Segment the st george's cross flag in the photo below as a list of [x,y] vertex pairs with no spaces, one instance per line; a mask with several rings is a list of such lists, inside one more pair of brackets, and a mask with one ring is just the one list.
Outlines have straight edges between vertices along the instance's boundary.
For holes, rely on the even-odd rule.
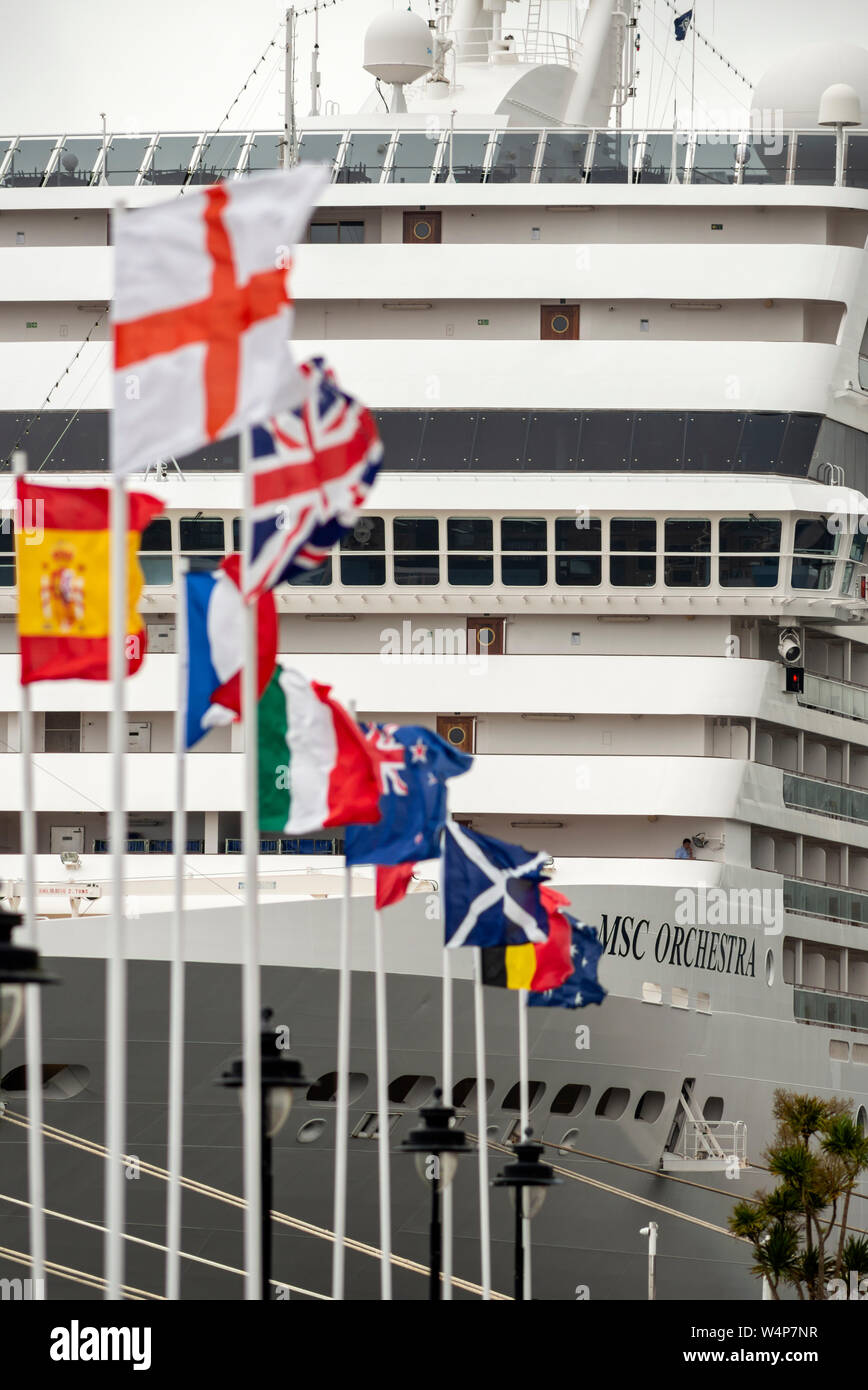
[[[213,728],[222,726],[240,718],[242,708],[241,691],[241,673],[244,660],[244,606],[240,589],[240,557],[237,553],[226,557],[216,570],[191,572],[185,575],[187,646],[186,748],[192,747]],[[277,657],[278,625],[274,596],[269,592],[264,595],[257,607],[258,690],[260,697],[271,677]]]
[[300,368],[309,385],[303,405],[254,427],[252,432],[253,546],[245,581],[247,602],[254,601],[267,589],[322,566],[332,547],[351,529],[380,468],[383,452],[375,422],[366,407],[339,387],[331,369],[322,358],[312,359]]
[[[22,685],[43,680],[108,680],[110,672],[110,496],[107,488],[71,488],[33,484],[20,477],[17,481],[18,516],[26,519],[26,526],[16,526],[15,536],[18,621]],[[138,554],[142,530],[164,509],[161,500],[135,491],[128,495],[126,673],[132,676],[141,666],[146,650],[147,629],[137,609],[144,582]]]
[[527,1001],[528,1007],[552,1007],[579,1008],[591,1004],[601,1004],[608,993],[597,978],[598,961],[604,949],[595,929],[582,923],[565,913],[571,929],[571,944],[572,972],[562,984],[546,990],[528,995]]
[[278,171],[187,193],[184,198],[124,213],[115,219],[114,370],[111,453],[113,470],[126,474],[169,457],[185,454],[301,403],[307,388],[290,355],[293,315],[287,281],[292,251],[329,176],[321,166],[307,165],[292,171]]
[[380,782],[378,768],[360,728],[349,712],[331,696],[330,687],[308,679],[301,672],[278,664],[260,700],[258,713],[259,825],[262,831],[299,836],[320,829],[361,823],[367,825],[380,820]]
[[544,852],[533,853],[521,847],[480,834],[451,821],[446,824],[444,855],[445,945],[449,947],[473,946],[486,947],[542,942],[548,938],[550,920],[540,893],[548,857]]

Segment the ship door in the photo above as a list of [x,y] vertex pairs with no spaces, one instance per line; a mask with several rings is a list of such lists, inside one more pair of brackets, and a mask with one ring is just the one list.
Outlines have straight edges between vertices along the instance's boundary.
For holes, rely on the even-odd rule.
[[403,212],[403,243],[440,243],[442,231],[442,212]]
[[484,652],[490,655],[502,655],[504,651],[504,618],[467,617],[467,655],[474,655]]
[[569,340],[577,340],[579,336],[579,305],[542,305],[541,310],[541,318],[540,337],[544,340],[562,339]]
[[687,1117],[695,1084],[695,1078],[686,1078],[682,1086],[676,1112],[665,1148],[666,1152],[675,1152]]
[[473,753],[475,744],[475,716],[437,716],[437,734],[463,753]]

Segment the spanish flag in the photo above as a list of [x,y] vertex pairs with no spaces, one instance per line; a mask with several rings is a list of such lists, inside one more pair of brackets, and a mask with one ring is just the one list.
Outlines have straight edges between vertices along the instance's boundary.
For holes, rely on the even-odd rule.
[[547,913],[549,925],[549,937],[543,942],[482,948],[482,983],[503,988],[541,992],[557,988],[574,972],[571,956],[571,926],[561,908],[569,905],[569,898],[546,885],[540,889],[540,896]]
[[[109,489],[76,489],[34,485],[21,478],[17,483],[18,517],[15,539],[22,685],[42,680],[82,679],[109,680],[110,572]],[[160,500],[142,493],[128,494],[128,571],[127,674],[133,674],[142,664],[146,647],[146,630],[137,608],[144,580],[137,557],[142,530],[164,508]]]

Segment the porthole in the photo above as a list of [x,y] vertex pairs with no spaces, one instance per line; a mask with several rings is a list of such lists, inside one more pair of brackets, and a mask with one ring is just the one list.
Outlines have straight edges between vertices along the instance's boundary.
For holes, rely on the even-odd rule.
[[467,739],[467,730],[461,726],[453,725],[448,731],[448,739],[451,744],[455,746],[459,746],[465,743]]
[[574,1128],[567,1131],[562,1137],[560,1142],[561,1146],[574,1147],[579,1138],[579,1130]]
[[414,239],[422,241],[430,238],[432,234],[432,227],[430,221],[420,219],[413,223],[413,233]]
[[717,1096],[712,1096],[707,1099],[703,1108],[703,1118],[710,1123],[718,1122],[722,1119],[724,1111],[724,1098]]
[[489,1125],[486,1132],[489,1140],[494,1141],[498,1140],[500,1132],[499,1125]]
[[570,325],[570,320],[565,314],[555,314],[551,320],[551,330],[555,333],[561,335],[569,331]]
[[634,1114],[635,1119],[650,1123],[655,1123],[661,1115],[665,1101],[665,1093],[658,1091],[648,1091],[643,1094],[637,1104]]
[[560,1089],[552,1101],[550,1108],[552,1114],[573,1115],[580,1113],[587,1103],[590,1096],[590,1089],[589,1085],[569,1084]]
[[[44,1100],[53,1101],[70,1099],[84,1091],[91,1080],[88,1067],[78,1064],[43,1064],[42,1073],[43,1077],[42,1096]],[[25,1095],[27,1090],[27,1067],[23,1065],[12,1069],[0,1081],[0,1090],[9,1095]]]
[[769,949],[766,954],[765,962],[766,982],[769,987],[773,986],[775,978],[775,964],[773,951]]
[[296,1137],[298,1143],[303,1144],[309,1144],[317,1142],[321,1138],[326,1126],[326,1119],[318,1118],[309,1121],[302,1125],[298,1131]]
[[496,639],[496,635],[494,629],[490,627],[477,628],[477,639],[479,647],[487,647],[493,644]]
[[[453,1087],[453,1105],[456,1109],[460,1108],[472,1110],[477,1109],[476,1077],[469,1077],[459,1080]],[[494,1080],[486,1077],[486,1099],[490,1098],[494,1088]]]
[[[317,1080],[307,1091],[307,1100],[312,1103],[332,1105],[336,1104],[338,1075],[335,1071],[321,1075]],[[358,1100],[365,1090],[368,1083],[368,1076],[362,1073],[350,1073],[348,1079],[348,1091],[350,1105]]]
[[625,1088],[614,1087],[606,1089],[597,1104],[595,1114],[599,1117],[616,1120],[622,1116],[629,1100],[630,1092]]

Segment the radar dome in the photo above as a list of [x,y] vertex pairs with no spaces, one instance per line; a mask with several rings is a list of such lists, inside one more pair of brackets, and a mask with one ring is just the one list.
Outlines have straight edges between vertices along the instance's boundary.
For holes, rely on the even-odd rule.
[[781,122],[784,128],[819,128],[819,110],[822,96],[832,85],[845,84],[853,89],[861,104],[862,111],[868,114],[868,49],[848,44],[820,43],[792,52],[772,65],[757,82],[752,95],[751,106],[754,122],[758,124],[763,113],[774,112],[774,122]]
[[424,19],[410,11],[394,10],[380,15],[371,22],[365,34],[363,67],[372,75],[392,85],[410,84],[431,70],[433,51],[432,32]]

